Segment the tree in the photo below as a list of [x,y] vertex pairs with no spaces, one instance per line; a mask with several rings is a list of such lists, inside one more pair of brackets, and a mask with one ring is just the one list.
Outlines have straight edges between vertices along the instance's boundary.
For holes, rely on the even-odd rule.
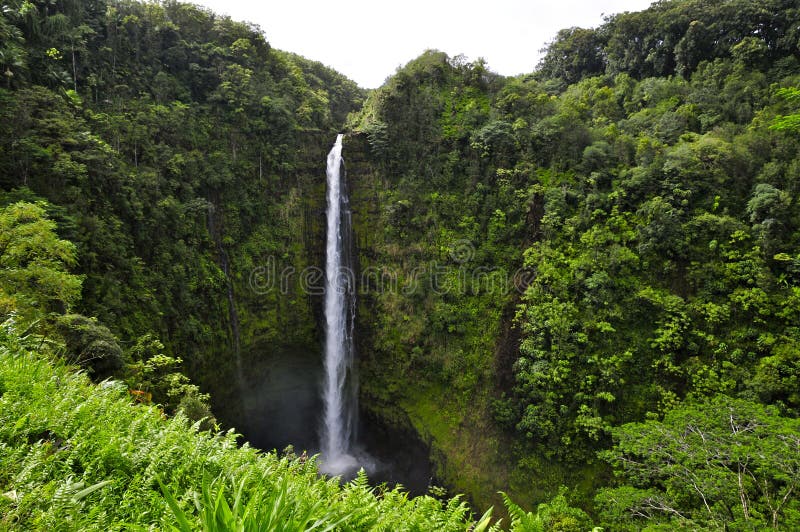
[[[796,112],[790,114],[780,115],[774,118],[770,127],[775,130],[793,133],[800,132],[800,113]],[[800,88],[796,87],[788,87],[777,90],[776,95],[781,98],[787,103],[797,107],[800,103]]]
[[137,339],[129,354],[131,360],[126,370],[128,374],[126,380],[133,394],[140,400],[147,403],[152,402],[159,404],[171,414],[181,410],[192,421],[202,421],[201,427],[204,431],[212,429],[217,422],[209,407],[210,395],[201,393],[199,387],[194,384],[180,371],[181,359],[168,356],[163,353],[164,345],[151,334],[145,334]]
[[604,47],[607,43],[602,33],[596,30],[575,27],[560,30],[554,40],[545,47],[546,54],[538,66],[538,74],[548,78],[557,78],[568,84],[575,83],[586,77],[597,75],[604,73],[606,65]]
[[88,369],[94,379],[99,380],[109,377],[123,367],[122,350],[117,339],[106,326],[99,323],[96,318],[91,318],[78,314],[67,314],[57,319],[57,331],[65,338],[67,352],[65,358],[71,362],[76,363]]
[[511,525],[510,532],[579,532],[590,530],[592,523],[590,518],[583,510],[570,506],[566,498],[566,488],[562,487],[557,495],[548,502],[539,504],[536,512],[527,512],[518,505],[505,492],[500,492],[501,496],[509,514]]
[[56,313],[66,312],[80,297],[81,277],[69,273],[68,268],[76,264],[76,248],[71,242],[57,238],[55,222],[47,218],[44,204],[17,202],[0,210],[0,313],[5,314],[15,312],[25,320],[30,321]]
[[704,528],[760,529],[764,527],[796,529],[800,523],[800,419],[780,417],[777,409],[742,399],[718,396],[701,402],[687,401],[667,414],[662,421],[653,420],[642,423],[630,423],[614,429],[615,448],[600,455],[613,465],[626,485],[602,491],[597,498],[603,517],[621,528],[646,526],[658,523]]
[[5,2],[0,9],[0,74],[5,80],[6,87],[11,87],[16,77],[25,72],[27,68],[27,51],[24,46],[24,40],[21,31],[13,23],[20,13],[12,6]]

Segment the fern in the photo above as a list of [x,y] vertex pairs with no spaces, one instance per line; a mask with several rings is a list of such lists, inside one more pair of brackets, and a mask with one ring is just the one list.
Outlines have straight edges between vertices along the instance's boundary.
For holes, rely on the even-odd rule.
[[173,513],[174,516],[178,523],[178,527],[171,526],[171,530],[178,530],[181,532],[192,532],[193,528],[187,516],[172,493],[163,483],[158,477],[157,481],[163,495]]
[[518,505],[504,492],[499,492],[502,498],[511,519],[511,532],[544,532],[545,530],[543,521],[540,515],[525,511]]
[[372,487],[363,471],[350,483],[318,478],[315,461],[258,452],[247,445],[238,445],[235,432],[201,433],[180,413],[166,420],[156,407],[132,404],[124,388],[108,382],[92,386],[85,374],[77,373],[50,355],[48,343],[42,343],[43,354],[35,353],[40,344],[31,345],[32,337],[20,338],[11,322],[0,323],[0,381],[4,390],[0,402],[0,478],[4,492],[14,495],[0,499],[3,521],[23,529],[112,530],[147,530],[155,528],[186,532],[195,530],[248,532],[253,531],[420,531],[465,532],[472,522],[468,505],[458,497],[445,502],[429,496],[412,498],[400,488]]

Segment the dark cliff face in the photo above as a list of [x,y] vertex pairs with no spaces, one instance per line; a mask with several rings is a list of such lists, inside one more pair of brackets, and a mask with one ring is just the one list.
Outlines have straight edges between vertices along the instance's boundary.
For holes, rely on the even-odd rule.
[[[440,360],[463,355],[464,337],[458,331],[450,335],[431,322],[433,309],[450,299],[449,295],[437,293],[431,284],[431,272],[440,258],[431,248],[426,237],[415,242],[417,221],[407,220],[409,205],[398,191],[398,174],[384,164],[365,134],[356,133],[345,136],[344,150],[350,186],[359,280],[357,332],[361,389],[361,407],[366,418],[381,432],[392,431],[412,442],[419,441],[433,468],[428,480],[464,495],[479,509],[494,504],[493,492],[507,486],[506,448],[489,418],[487,402],[493,391],[492,352],[497,351],[497,365],[508,366],[518,342],[518,336],[511,325],[514,303],[509,301],[509,311],[485,321],[486,315],[479,315],[463,323],[464,327],[484,330],[488,356],[487,379],[469,392],[475,402],[469,406],[456,404]],[[484,371],[472,367],[466,373]]]
[[265,187],[261,194],[268,225],[251,229],[253,236],[249,240],[233,244],[230,250],[232,297],[238,319],[240,352],[236,364],[215,362],[205,368],[203,383],[211,393],[215,413],[224,425],[235,427],[254,447],[283,450],[289,443],[300,449],[314,450],[317,445],[316,427],[319,408],[318,384],[321,378],[322,306],[325,229],[325,156],[333,139],[321,132],[311,132],[303,135],[297,164],[283,176],[281,188]]
[[[290,444],[297,451],[319,452],[318,428],[320,420],[324,322],[323,276],[325,265],[325,158],[334,139],[318,133],[308,137],[302,165],[296,170],[295,187],[286,191],[282,203],[287,206],[276,223],[287,223],[294,228],[288,248],[290,253],[245,248],[262,262],[249,263],[251,270],[234,271],[231,276],[237,281],[234,298],[241,321],[240,379],[232,367],[226,371],[236,386],[217,379],[210,379],[215,411],[225,425],[236,427],[250,444],[260,448],[281,450]],[[406,412],[397,404],[375,397],[371,390],[379,389],[386,381],[386,369],[376,372],[386,358],[384,350],[376,349],[376,328],[381,311],[375,299],[379,292],[363,283],[364,275],[381,264],[376,245],[382,241],[383,226],[381,189],[389,185],[380,178],[364,135],[348,133],[343,140],[343,153],[353,218],[353,271],[358,281],[355,341],[363,393],[360,398],[359,446],[376,460],[370,479],[377,482],[400,482],[414,493],[423,494],[434,480],[431,469],[429,441],[423,441]]]
[[377,371],[381,366],[382,353],[374,347],[381,312],[377,299],[383,290],[393,290],[392,286],[380,286],[382,268],[390,268],[392,264],[385,264],[377,247],[382,243],[385,221],[382,215],[386,207],[382,192],[389,186],[375,163],[366,136],[358,133],[346,134],[343,154],[346,159],[348,180],[350,186],[356,273],[357,277],[358,297],[356,340],[359,357],[359,367],[362,384],[362,408],[368,411],[388,407],[389,403],[378,406],[371,392],[373,382],[382,379],[383,371]]
[[353,234],[354,268],[357,280],[358,295],[357,322],[357,349],[361,358],[369,358],[371,354],[370,343],[373,334],[370,326],[374,323],[369,317],[374,315],[375,307],[371,303],[371,295],[363,280],[364,272],[374,266],[375,252],[370,245],[381,231],[381,221],[379,216],[381,207],[380,200],[375,190],[378,173],[370,158],[369,146],[363,134],[349,133],[344,138],[343,156],[345,160],[352,212]]
[[[382,294],[396,291],[389,277],[381,279],[380,272],[390,272],[392,265],[382,260],[380,249],[386,222],[383,216],[387,205],[383,194],[391,185],[380,170],[366,136],[359,133],[347,133],[344,138],[343,149],[352,215],[353,262],[352,266],[356,281],[357,297],[355,336],[360,388],[359,407],[360,411],[359,442],[376,461],[376,469],[372,474],[372,481],[400,482],[413,494],[425,494],[429,487],[439,483],[432,464],[430,443],[415,428],[408,415],[391,395],[377,397],[373,391],[386,387],[389,368],[382,365],[388,358],[376,341],[379,331],[382,309],[377,298]],[[407,382],[408,389],[413,389],[413,382]]]

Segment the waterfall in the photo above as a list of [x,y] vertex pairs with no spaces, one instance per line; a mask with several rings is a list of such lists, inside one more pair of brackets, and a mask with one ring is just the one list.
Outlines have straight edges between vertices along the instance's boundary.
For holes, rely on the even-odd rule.
[[339,134],[327,158],[327,224],[324,309],[325,329],[323,400],[324,404],[321,449],[321,471],[334,476],[353,472],[359,466],[351,451],[355,438],[357,415],[357,388],[354,361],[353,333],[355,306],[355,283],[353,265],[351,213],[342,156],[342,134]]

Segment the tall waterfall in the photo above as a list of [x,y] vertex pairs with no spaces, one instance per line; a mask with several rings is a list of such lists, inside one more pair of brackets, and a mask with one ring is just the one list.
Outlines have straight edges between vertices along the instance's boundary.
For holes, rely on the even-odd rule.
[[321,448],[321,471],[334,476],[354,471],[358,464],[351,451],[355,438],[357,418],[357,386],[355,373],[353,336],[355,305],[355,293],[353,265],[351,213],[342,156],[342,134],[339,134],[327,158],[327,224],[324,313],[325,319],[325,349],[323,395],[324,406]]

